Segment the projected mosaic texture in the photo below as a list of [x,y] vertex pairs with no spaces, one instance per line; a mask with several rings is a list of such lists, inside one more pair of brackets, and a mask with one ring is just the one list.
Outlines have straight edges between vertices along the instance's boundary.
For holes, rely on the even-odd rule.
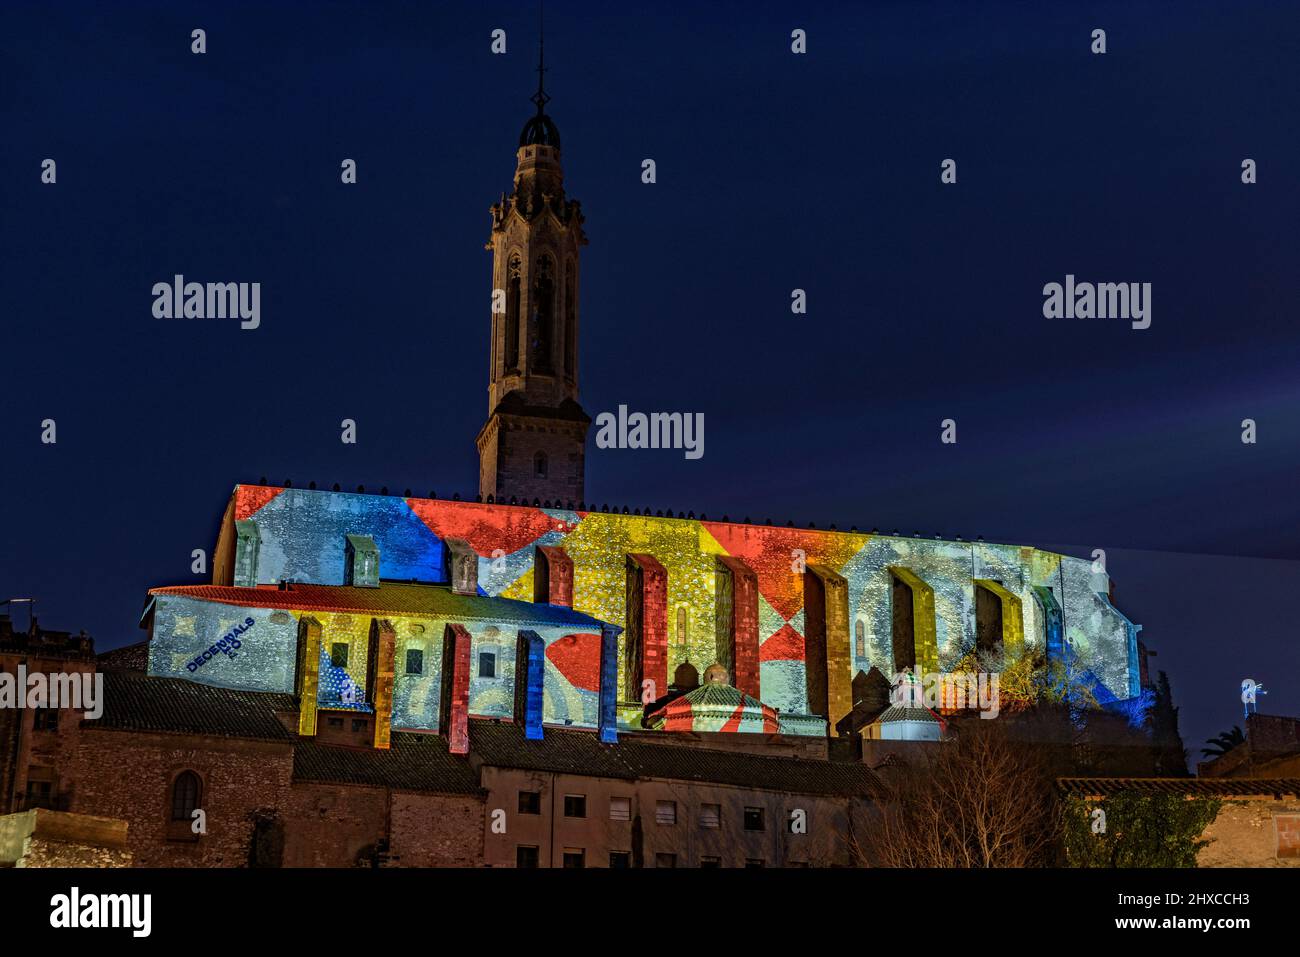
[[[512,713],[518,630],[532,627],[545,643],[543,708],[545,721],[594,727],[598,708],[600,623],[627,627],[629,556],[649,556],[666,573],[665,602],[658,614],[664,657],[653,691],[657,698],[680,663],[699,669],[724,658],[732,597],[722,558],[751,571],[757,586],[757,687],[742,688],[781,715],[827,714],[836,712],[835,696],[860,669],[949,671],[976,649],[991,626],[1011,661],[1030,652],[1068,654],[1104,704],[1136,696],[1136,627],[1109,603],[1107,575],[1094,572],[1091,563],[1027,547],[324,491],[238,486],[227,511],[214,563],[214,585],[157,590],[150,670],[206,683],[257,690],[293,690],[298,622],[308,613],[321,623],[319,700],[323,706],[365,707],[368,673],[367,636],[375,619],[389,620],[395,632],[393,728],[437,727],[441,638],[447,622],[463,623],[473,638],[470,709],[473,714],[508,716]],[[560,549],[572,563],[572,609],[536,602],[539,546]],[[466,543],[477,562],[477,599],[419,583],[447,583],[449,542]],[[642,693],[628,686],[627,642],[620,641],[618,671],[621,720],[639,723]],[[359,542],[371,541],[377,553],[379,588],[350,586]],[[847,594],[847,622],[835,623],[822,605],[822,582]],[[233,656],[214,644],[236,626],[245,627]],[[814,621],[808,621],[807,591],[815,585]],[[908,623],[903,647],[898,642],[900,612]]]

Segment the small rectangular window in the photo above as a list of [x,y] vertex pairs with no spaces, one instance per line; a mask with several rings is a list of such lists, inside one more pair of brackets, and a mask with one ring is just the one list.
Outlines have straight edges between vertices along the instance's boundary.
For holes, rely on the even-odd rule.
[[661,853],[656,853],[656,867],[661,868],[676,868],[677,856],[673,853]]
[[580,869],[585,867],[585,853],[583,849],[571,848],[565,848],[563,854],[563,868],[576,868]]
[[342,717],[327,717],[327,726],[331,728],[342,728],[344,725],[344,721]]
[[705,828],[720,828],[720,805],[716,804],[703,804],[700,809],[699,818],[700,827]]
[[331,666],[339,668],[346,668],[348,663],[348,643],[336,642],[331,645]]
[[744,829],[747,831],[761,831],[765,830],[764,809],[760,807],[746,807],[744,811]]
[[631,865],[631,856],[629,851],[611,851],[609,857],[609,867],[616,869],[628,869]]
[[518,813],[529,815],[540,815],[541,795],[539,791],[520,791],[518,794]]
[[406,656],[406,675],[423,675],[423,651],[419,649],[408,649]]
[[750,869],[761,869],[765,867],[765,862],[761,859],[746,859],[745,868]]
[[57,708],[43,707],[35,710],[33,716],[33,729],[39,731],[54,731],[58,730],[59,714]]
[[517,845],[516,866],[520,868],[538,868],[539,850],[537,846],[525,845]]
[[700,868],[721,868],[721,858],[717,856],[702,856],[700,860]]
[[353,719],[351,727],[353,732],[361,732],[366,730],[368,726],[366,719]]
[[624,797],[611,797],[609,815],[610,820],[621,821],[630,821],[631,817],[630,810],[630,798]]
[[673,801],[657,801],[655,816],[657,824],[664,825],[676,825],[676,803]]
[[484,652],[479,654],[479,678],[492,678],[496,677],[496,654]]
[[585,795],[566,795],[564,799],[564,816],[574,818],[586,818],[586,799]]

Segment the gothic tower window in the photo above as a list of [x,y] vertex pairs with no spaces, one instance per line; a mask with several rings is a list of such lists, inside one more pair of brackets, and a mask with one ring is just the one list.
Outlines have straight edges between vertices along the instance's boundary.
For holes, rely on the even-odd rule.
[[855,656],[859,659],[866,659],[865,625],[863,620],[859,619],[855,624]]
[[555,315],[555,274],[554,263],[550,256],[542,255],[536,261],[536,275],[532,291],[533,326],[532,333],[532,353],[530,357],[530,369],[544,373],[552,370],[552,346]]
[[576,339],[576,288],[573,261],[566,263],[565,294],[565,329],[564,333],[565,353],[565,375],[570,381],[575,377],[577,344]]
[[511,256],[508,264],[505,336],[505,367],[507,372],[518,372],[519,360],[519,318],[521,298],[521,260],[517,254]]
[[547,457],[544,452],[537,452],[534,458],[534,472],[537,477],[544,478],[547,476],[548,466]]

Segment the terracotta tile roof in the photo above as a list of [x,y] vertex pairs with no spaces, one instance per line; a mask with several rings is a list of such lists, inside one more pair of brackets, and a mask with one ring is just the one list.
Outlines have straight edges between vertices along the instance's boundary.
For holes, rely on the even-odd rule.
[[397,732],[392,735],[391,750],[330,746],[303,738],[296,744],[294,755],[294,780],[386,787],[402,790],[444,793],[481,794],[477,774],[465,757],[449,754],[446,737],[435,734]]
[[632,780],[636,774],[617,756],[624,745],[602,744],[593,731],[546,727],[542,741],[526,741],[521,725],[487,719],[472,719],[469,723],[470,749],[487,764],[502,767]]
[[170,586],[150,589],[150,596],[176,595],[237,606],[307,611],[407,615],[443,618],[456,621],[475,620],[533,625],[569,626],[589,631],[600,631],[599,620],[568,608],[490,596],[456,594],[446,585],[382,582],[379,587],[338,586],[294,583],[285,587],[260,586],[254,588],[211,585]]
[[876,721],[889,707],[876,708],[865,702],[858,702],[836,725],[836,731],[841,735],[857,735],[862,729]]
[[147,671],[149,642],[145,640],[114,649],[107,650],[97,655],[97,667],[101,670],[127,670],[141,672]]
[[907,707],[899,705],[891,705],[875,719],[880,723],[890,723],[904,721],[913,721],[933,723],[943,723],[941,719],[928,708],[920,707]]
[[768,719],[774,732],[778,721],[777,712],[771,707],[731,686],[718,682],[707,682],[690,691],[673,697],[644,717],[641,726],[648,728],[662,728],[670,717],[682,715],[694,717],[720,717],[725,720],[734,717],[738,709],[745,708],[744,717],[754,720]]
[[546,727],[544,741],[526,741],[520,725],[477,719],[470,722],[471,751],[492,766],[624,779],[651,778],[731,785],[744,788],[784,791],[793,793],[844,796],[868,796],[876,786],[875,776],[862,764],[752,754],[674,744],[639,741],[635,735],[621,735],[619,745],[601,745],[594,732]]
[[1127,791],[1157,794],[1181,794],[1193,796],[1212,796],[1231,797],[1300,795],[1300,778],[1164,778],[1142,777],[1071,777],[1057,779],[1058,788],[1068,794],[1079,796],[1106,796]]
[[619,757],[640,777],[723,784],[744,788],[779,791],[812,795],[869,797],[876,791],[878,782],[873,773],[863,764],[717,750],[625,739],[618,746]]
[[277,718],[277,712],[297,712],[297,703],[293,695],[242,691],[208,686],[177,678],[149,677],[133,671],[104,671],[104,710],[99,719],[85,721],[84,728],[198,734],[290,742],[295,737]]

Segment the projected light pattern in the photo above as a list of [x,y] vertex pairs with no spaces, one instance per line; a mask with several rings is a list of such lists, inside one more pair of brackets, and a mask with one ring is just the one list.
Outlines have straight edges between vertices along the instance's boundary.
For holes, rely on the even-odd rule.
[[[321,623],[317,701],[320,708],[369,712],[374,621],[389,622],[395,631],[392,728],[437,731],[442,679],[442,639],[448,623],[462,624],[472,637],[469,708],[473,714],[509,718],[515,711],[515,646],[519,625],[509,621],[511,609],[501,609],[501,622],[471,619],[464,615],[398,614],[378,608],[371,613],[323,611],[319,606],[293,606],[293,592],[229,588],[216,590],[222,601],[214,601],[212,585],[153,590],[154,622],[150,645],[149,674],[244,690],[295,693],[298,623],[306,617]],[[593,621],[557,608],[555,624],[533,621],[527,624],[545,647],[538,664],[543,673],[542,711],[547,721],[595,728],[599,711],[598,683],[581,677],[581,684],[571,683],[550,657],[551,648],[563,653],[580,642],[586,647]],[[233,660],[219,653],[193,672],[186,667],[211,647],[213,635],[220,634],[229,621],[254,619]],[[285,601],[282,607],[264,608],[225,603],[242,595],[254,597],[260,592]],[[599,639],[590,644],[598,667]],[[584,629],[575,635],[575,623]]]
[[[536,628],[545,640],[545,720],[596,726],[600,621],[625,628],[629,554],[653,556],[667,572],[667,675],[687,660],[700,668],[720,658],[720,630],[728,609],[718,585],[719,556],[732,556],[751,568],[757,580],[759,681],[761,702],[788,716],[809,714],[804,568],[814,566],[843,576],[848,598],[847,662],[848,676],[875,666],[888,675],[895,672],[892,589],[902,580],[913,594],[917,667],[948,671],[976,647],[978,587],[999,601],[1005,646],[1013,654],[1070,650],[1075,666],[1090,673],[1108,702],[1137,696],[1136,627],[1108,601],[1109,579],[1089,562],[1026,547],[607,513],[237,485],[221,534],[214,577],[217,584],[276,586],[284,582],[345,585],[347,535],[368,535],[378,548],[381,578],[446,582],[444,541],[463,539],[478,557],[478,590],[481,595],[532,602],[537,546],[561,547],[573,563],[572,607],[598,623],[587,627]],[[249,609],[268,647],[243,665],[226,660],[188,674],[183,662],[228,620],[238,620],[244,612],[163,608],[161,599],[151,668],[201,681],[284,691],[293,673],[293,627],[261,628],[267,609]],[[411,634],[416,618],[397,620],[398,635],[394,727],[429,727],[436,718],[438,648],[443,620],[429,620],[423,640]],[[482,715],[511,713],[517,625],[464,622],[474,636],[476,667],[480,649],[493,649],[498,678],[474,677],[471,710]],[[363,641],[372,615],[323,621],[322,655],[333,642]],[[255,565],[238,564],[234,558],[251,526],[255,526]],[[402,674],[407,649],[422,650],[427,674]],[[190,634],[177,631],[180,620],[204,616],[205,625]],[[256,567],[256,581],[234,581],[238,569]],[[348,675],[364,685],[364,661],[358,674],[349,658]],[[621,719],[639,721],[639,709],[623,708]],[[618,675],[624,674],[626,649],[620,640]]]

